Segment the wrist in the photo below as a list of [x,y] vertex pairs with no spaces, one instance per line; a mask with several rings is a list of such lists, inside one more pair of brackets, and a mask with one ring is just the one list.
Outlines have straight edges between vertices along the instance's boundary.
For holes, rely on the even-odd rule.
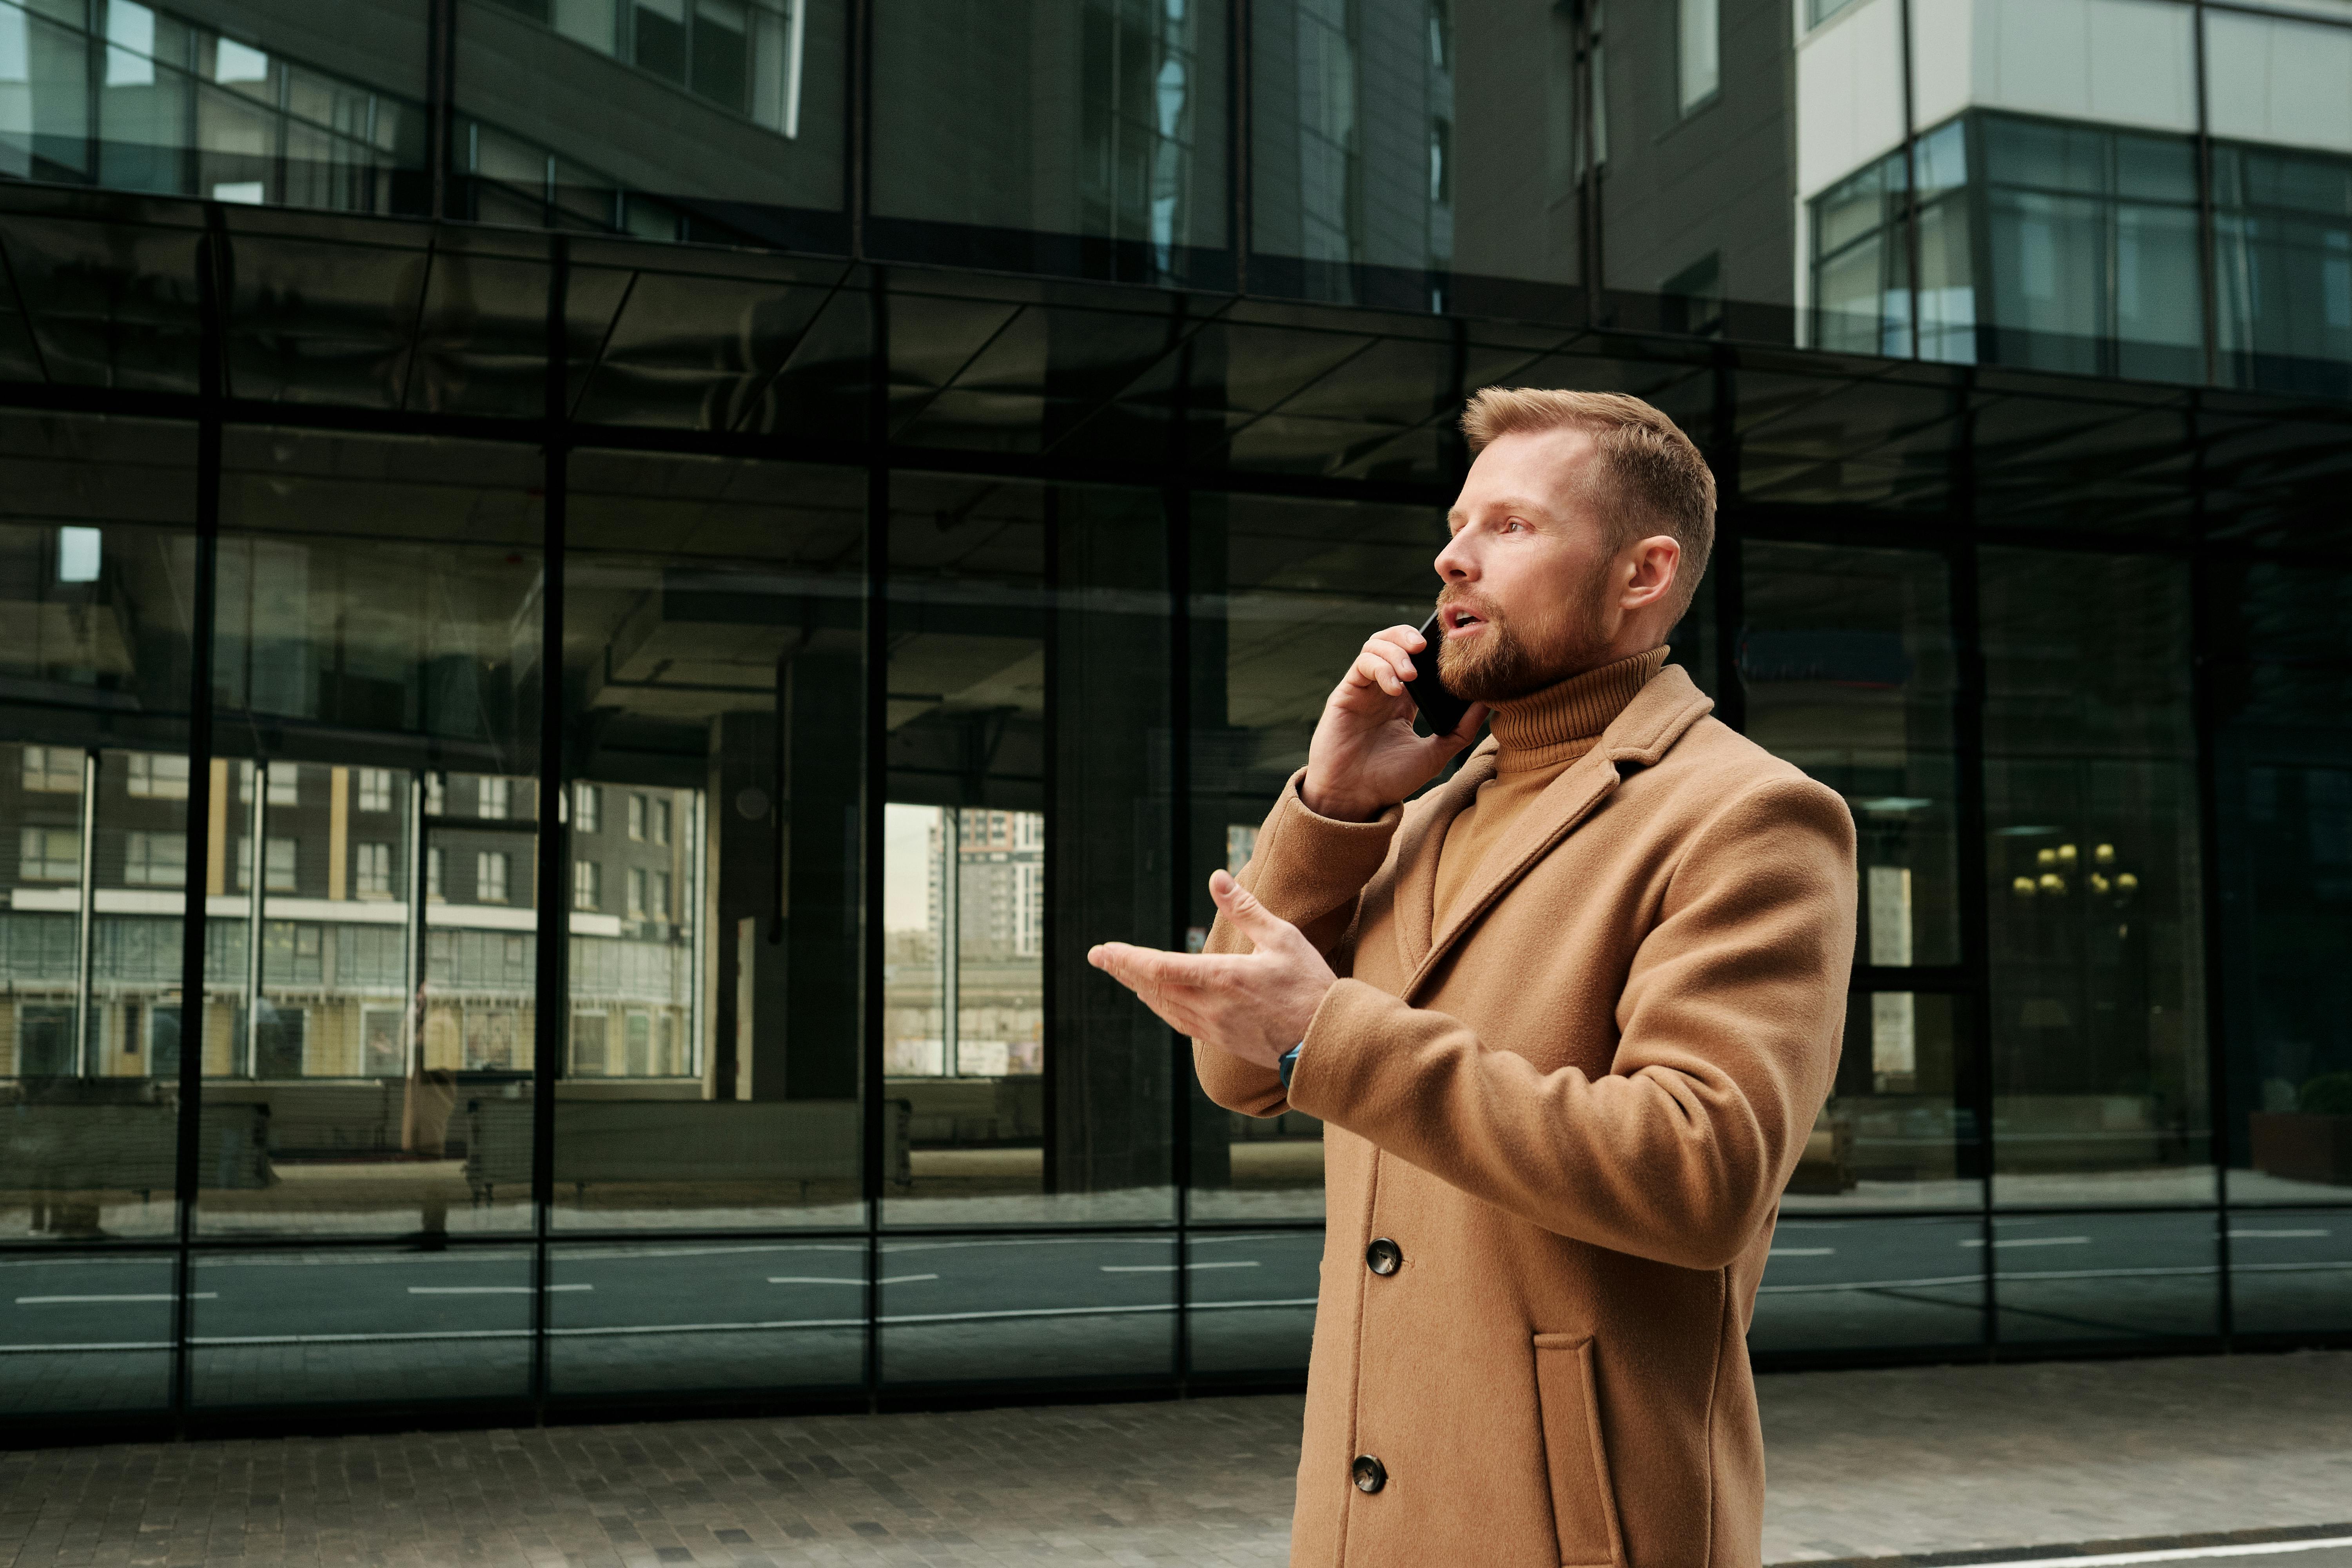
[[1303,804],[1315,815],[1337,821],[1360,824],[1374,821],[1385,808],[1385,804],[1360,795],[1318,786],[1310,776],[1301,781],[1299,793]]

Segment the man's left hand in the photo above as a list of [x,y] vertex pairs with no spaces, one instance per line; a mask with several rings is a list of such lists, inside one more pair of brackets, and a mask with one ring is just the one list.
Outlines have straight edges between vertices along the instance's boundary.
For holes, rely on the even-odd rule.
[[1210,879],[1211,894],[1221,912],[1255,948],[1250,954],[1181,954],[1116,942],[1096,945],[1087,959],[1133,991],[1164,1021],[1184,1035],[1273,1070],[1283,1054],[1300,1042],[1336,976],[1323,957],[1294,925],[1277,917],[1225,871],[1218,870]]

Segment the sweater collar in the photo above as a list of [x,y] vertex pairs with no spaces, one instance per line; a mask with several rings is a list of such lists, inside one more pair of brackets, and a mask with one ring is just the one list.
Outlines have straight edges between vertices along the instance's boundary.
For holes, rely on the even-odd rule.
[[1490,725],[1497,749],[1496,762],[1497,773],[1520,773],[1564,764],[1584,754],[1664,665],[1669,650],[1662,647],[1579,674],[1495,710]]

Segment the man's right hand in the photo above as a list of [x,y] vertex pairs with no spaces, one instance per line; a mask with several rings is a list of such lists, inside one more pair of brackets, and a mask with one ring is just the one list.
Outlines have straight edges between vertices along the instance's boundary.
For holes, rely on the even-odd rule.
[[1424,645],[1421,632],[1411,626],[1395,626],[1377,633],[1365,643],[1349,669],[1328,698],[1313,737],[1302,792],[1305,804],[1320,816],[1344,821],[1369,822],[1433,777],[1448,759],[1470,744],[1487,714],[1485,704],[1473,704],[1452,734],[1420,737],[1412,731],[1416,710],[1406,684],[1417,677],[1412,656]]

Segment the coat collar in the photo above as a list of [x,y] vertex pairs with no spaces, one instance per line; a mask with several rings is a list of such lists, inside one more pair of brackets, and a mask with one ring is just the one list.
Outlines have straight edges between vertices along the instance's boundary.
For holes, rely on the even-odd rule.
[[1496,771],[1496,742],[1489,736],[1430,800],[1428,809],[1416,814],[1399,844],[1394,914],[1402,959],[1411,980],[1402,994],[1407,1001],[1469,927],[1555,846],[1577,827],[1619,784],[1627,766],[1651,767],[1714,706],[1680,667],[1668,665],[1652,679],[1604,731],[1591,752],[1569,765],[1494,846],[1444,931],[1434,929],[1434,893],[1438,861],[1449,827]]

